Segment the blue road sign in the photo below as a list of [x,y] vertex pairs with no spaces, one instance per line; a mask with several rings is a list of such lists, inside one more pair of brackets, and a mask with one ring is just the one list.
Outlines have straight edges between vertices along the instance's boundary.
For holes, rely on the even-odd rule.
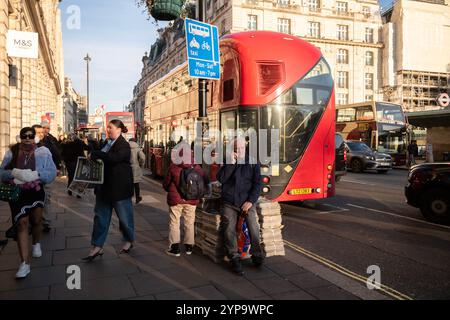
[[209,79],[220,79],[220,64],[219,45],[218,28],[215,26],[186,18],[185,21],[187,54],[189,67],[189,75],[193,77]]

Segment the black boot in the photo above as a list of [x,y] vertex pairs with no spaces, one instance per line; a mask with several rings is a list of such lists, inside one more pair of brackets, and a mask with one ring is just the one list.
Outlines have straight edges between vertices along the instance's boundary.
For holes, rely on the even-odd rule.
[[261,267],[264,261],[264,258],[263,257],[253,256],[252,257],[252,263],[257,267]]
[[165,252],[169,255],[173,256],[180,257],[181,253],[178,242],[177,244],[172,244],[168,250]]
[[238,275],[241,276],[245,273],[243,273],[242,265],[240,259],[241,258],[233,258],[231,261],[233,271]]

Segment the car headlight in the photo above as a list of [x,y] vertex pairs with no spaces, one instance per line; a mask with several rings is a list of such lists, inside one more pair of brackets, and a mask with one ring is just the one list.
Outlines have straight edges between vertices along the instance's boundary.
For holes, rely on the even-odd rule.
[[369,160],[373,161],[376,159],[372,156],[365,156],[365,158]]

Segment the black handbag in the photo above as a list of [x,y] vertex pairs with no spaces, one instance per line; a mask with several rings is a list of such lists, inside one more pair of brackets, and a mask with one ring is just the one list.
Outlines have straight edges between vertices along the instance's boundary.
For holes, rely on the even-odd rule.
[[17,235],[18,231],[17,224],[15,224],[10,228],[5,232],[5,234],[6,238],[15,240],[16,242],[17,240]]
[[15,202],[19,200],[21,190],[18,186],[6,183],[0,183],[0,201],[13,202]]

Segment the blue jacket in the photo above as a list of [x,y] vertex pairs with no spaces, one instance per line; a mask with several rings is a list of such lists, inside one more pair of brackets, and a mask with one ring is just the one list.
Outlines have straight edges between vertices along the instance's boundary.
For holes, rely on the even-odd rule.
[[233,205],[240,208],[247,201],[254,204],[258,201],[261,191],[262,185],[261,181],[260,164],[245,164],[229,165],[227,164],[222,166],[217,174],[217,179],[222,185],[222,192],[221,190],[222,201]]
[[[52,156],[48,148],[44,147],[40,147],[35,150],[36,170],[38,172],[40,181],[44,184],[48,184],[52,183],[55,179],[57,174],[56,167],[53,161]],[[10,148],[6,153],[2,162],[0,166],[0,180],[3,182],[8,182],[14,179],[11,170],[4,170],[12,160],[13,155]]]

